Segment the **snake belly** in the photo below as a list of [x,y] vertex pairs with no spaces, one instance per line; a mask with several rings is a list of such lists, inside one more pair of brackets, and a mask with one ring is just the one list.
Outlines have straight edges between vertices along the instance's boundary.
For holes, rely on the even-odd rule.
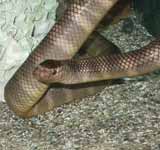
[[[101,20],[104,16],[110,9],[118,0],[73,0],[72,5],[67,10],[65,14],[53,27],[48,34],[37,47],[29,56],[28,58],[17,71],[9,81],[6,86],[4,95],[7,103],[11,110],[15,112],[18,115],[22,117],[30,117],[49,110],[55,106],[51,104],[51,101],[45,102],[40,100],[47,95],[47,92],[49,86],[38,81],[34,78],[32,73],[37,65],[47,59],[57,59],[59,60],[72,58],[82,45],[90,34]],[[39,107],[40,104],[43,107]]]

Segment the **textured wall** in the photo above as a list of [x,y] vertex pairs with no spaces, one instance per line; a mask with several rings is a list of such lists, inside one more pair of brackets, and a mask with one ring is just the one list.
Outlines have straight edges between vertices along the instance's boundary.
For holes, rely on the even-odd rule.
[[55,17],[55,13],[57,6],[57,1],[55,0],[0,0],[0,96],[0,100],[3,99],[3,89],[7,81],[13,74],[17,69],[23,62],[25,60],[29,54],[44,36],[45,36],[49,29],[54,23]]

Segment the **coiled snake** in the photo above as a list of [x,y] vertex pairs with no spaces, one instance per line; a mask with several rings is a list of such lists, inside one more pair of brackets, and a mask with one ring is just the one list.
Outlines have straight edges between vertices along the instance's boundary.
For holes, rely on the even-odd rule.
[[[57,88],[50,89],[50,82],[58,82],[67,84],[71,84],[116,78],[126,76],[133,76],[149,72],[159,68],[160,64],[160,40],[155,40],[145,47],[139,50],[138,50],[124,54],[114,54],[110,56],[98,56],[94,58],[75,60],[67,60],[72,58],[100,21],[110,9],[111,7],[115,5],[118,0],[73,0],[72,4],[65,14],[54,26],[48,34],[38,46],[35,51],[32,52],[27,60],[22,65],[6,85],[5,90],[5,98],[8,105],[16,114],[22,117],[30,117],[50,110],[59,105],[70,101],[68,96],[70,95],[69,91],[61,89]],[[58,92],[62,92],[66,91],[67,94],[60,98],[55,94]]]

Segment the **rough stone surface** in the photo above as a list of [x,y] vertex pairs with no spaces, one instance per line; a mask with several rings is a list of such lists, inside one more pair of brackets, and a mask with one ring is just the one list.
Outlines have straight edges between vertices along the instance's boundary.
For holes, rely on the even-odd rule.
[[[92,97],[86,98],[77,103],[74,103],[57,108],[50,112],[44,115],[28,119],[22,119],[14,115],[8,108],[5,102],[0,102],[0,149],[9,150],[13,149],[22,150],[42,150],[46,149],[63,150],[134,150],[160,150],[160,89],[159,72],[142,77],[130,79],[125,79],[122,84],[117,84],[107,87],[100,93]],[[152,38],[143,27],[138,24],[134,16],[133,16],[128,20],[123,21],[118,24],[111,27],[103,33],[110,39],[116,43],[122,50],[133,50],[144,45]],[[125,25],[129,22],[133,22],[133,28]]]
[[21,64],[22,64],[29,54],[36,46],[40,41],[47,33],[52,25],[54,24],[55,20],[55,13],[57,5],[57,2],[54,0],[34,0],[36,1],[30,0],[0,0],[0,56],[0,98],[2,101],[3,97],[3,89],[5,85],[8,80],[13,74]]

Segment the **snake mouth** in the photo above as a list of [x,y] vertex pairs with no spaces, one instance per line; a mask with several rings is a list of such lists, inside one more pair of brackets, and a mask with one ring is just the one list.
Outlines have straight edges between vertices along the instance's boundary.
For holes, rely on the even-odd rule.
[[[38,66],[38,68],[37,66],[33,72],[33,75],[38,81],[48,84],[50,80],[51,72],[51,70],[47,68],[40,66]],[[54,75],[56,73],[56,69],[53,73]]]

